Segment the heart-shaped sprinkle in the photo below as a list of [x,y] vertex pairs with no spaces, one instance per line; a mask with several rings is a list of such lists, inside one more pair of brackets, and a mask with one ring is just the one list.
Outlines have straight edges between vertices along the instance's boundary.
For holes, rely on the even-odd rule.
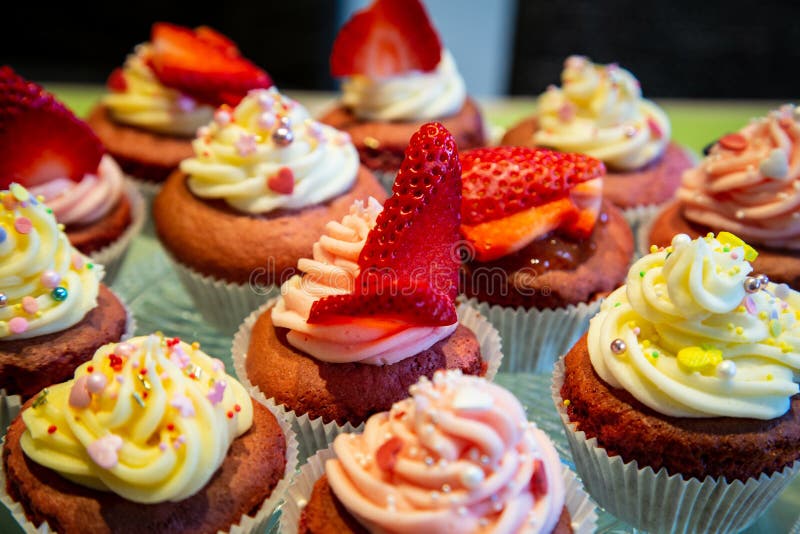
[[267,186],[273,191],[280,194],[288,195],[292,194],[294,187],[294,175],[292,170],[288,167],[283,166],[279,169],[277,173],[269,177],[267,181]]
[[91,396],[87,386],[88,376],[84,375],[77,378],[74,382],[70,390],[68,402],[71,407],[81,409],[88,407],[91,402]]
[[104,469],[113,469],[118,463],[118,451],[121,449],[123,442],[121,437],[113,434],[109,434],[91,443],[87,448],[87,452],[92,460],[100,467]]

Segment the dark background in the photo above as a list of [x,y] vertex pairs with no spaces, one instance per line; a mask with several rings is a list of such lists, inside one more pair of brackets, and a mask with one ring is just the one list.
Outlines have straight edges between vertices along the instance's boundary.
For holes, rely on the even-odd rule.
[[[667,0],[661,1],[517,0],[512,66],[507,86],[509,94],[538,94],[550,83],[557,83],[565,56],[580,51],[601,63],[617,61],[633,72],[653,97],[797,99],[800,89],[800,1],[732,1]],[[113,68],[120,65],[135,44],[147,40],[152,21],[165,20],[191,26],[210,24],[235,40],[244,54],[269,72],[279,87],[294,89],[333,89],[337,86],[328,74],[328,56],[340,18],[340,2],[329,0],[264,1],[257,3],[227,2],[211,10],[146,0],[129,3],[93,5],[74,3],[50,7],[17,2],[2,17],[0,36],[0,64],[10,64],[27,77],[42,81],[102,83]],[[461,2],[453,0],[454,10]]]

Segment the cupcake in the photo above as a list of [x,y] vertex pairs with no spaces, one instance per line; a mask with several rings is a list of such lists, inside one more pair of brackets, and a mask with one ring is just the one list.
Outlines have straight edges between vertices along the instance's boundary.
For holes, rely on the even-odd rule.
[[642,97],[640,85],[631,73],[615,64],[597,65],[582,56],[572,56],[566,60],[562,78],[562,87],[551,86],[538,99],[535,115],[512,127],[502,139],[502,145],[543,146],[566,152],[580,152],[602,160],[608,169],[604,184],[604,196],[616,206],[625,210],[630,221],[635,222],[645,216],[637,207],[661,204],[672,198],[680,182],[681,172],[693,165],[690,157],[681,147],[670,141],[670,123],[668,117],[658,106]]
[[380,171],[388,190],[402,162],[408,140],[422,123],[434,120],[441,122],[452,134],[460,150],[483,146],[486,141],[482,116],[477,105],[467,94],[464,82],[457,69],[452,55],[444,48],[422,4],[417,0],[376,0],[370,7],[356,13],[341,29],[334,43],[330,61],[332,76],[343,78],[341,101],[319,120],[350,134],[363,164],[374,171]]
[[684,173],[682,183],[677,193],[677,201],[664,208],[647,229],[643,228],[640,243],[641,248],[648,245],[667,246],[675,233],[685,233],[693,237],[704,235],[711,231],[728,231],[759,247],[759,254],[752,267],[774,281],[800,288],[800,140],[800,109],[790,105],[786,105],[751,123],[739,132],[723,136],[711,149],[706,158],[696,167]]
[[338,435],[331,448],[317,455],[302,470],[290,489],[281,517],[281,533],[442,532],[525,532],[550,533],[593,532],[596,520],[593,506],[572,473],[562,465],[550,439],[533,422],[528,422],[522,406],[510,392],[481,378],[462,375],[459,371],[437,371],[432,381],[424,378],[410,388],[411,397],[394,404],[390,410],[374,415],[367,422],[362,434]]
[[266,300],[265,296],[293,274],[298,260],[311,254],[313,245],[328,221],[338,219],[347,214],[354,200],[373,196],[382,200],[385,195],[379,183],[367,169],[359,165],[358,156],[347,135],[310,119],[305,108],[273,89],[252,91],[234,108],[221,107],[210,124],[200,129],[194,144],[195,156],[182,161],[180,168],[167,181],[154,202],[153,213],[158,237],[168,253],[175,260],[179,275],[205,318],[223,331],[233,332],[243,319]]
[[18,408],[20,399],[27,399],[52,382],[69,378],[77,366],[92,357],[97,348],[107,343],[120,340],[132,331],[131,319],[123,303],[101,282],[104,267],[93,263],[73,248],[48,209],[19,184],[11,184],[11,190],[0,191],[0,432],[5,429],[13,412],[8,407]]
[[215,108],[223,104],[236,105],[251,89],[271,87],[272,82],[269,76],[242,56],[235,44],[226,37],[205,26],[193,29],[162,22],[153,25],[150,41],[138,46],[126,60],[124,66],[113,71],[107,82],[109,92],[90,114],[89,123],[126,174],[134,178],[145,193],[152,197],[159,185],[175,170],[181,161],[194,155],[191,142],[196,130],[212,119]]
[[355,204],[346,218],[330,222],[314,248],[313,258],[299,260],[298,267],[305,275],[292,277],[281,287],[281,297],[264,306],[245,321],[234,340],[233,354],[238,376],[293,413],[303,446],[313,450],[326,445],[332,433],[359,425],[375,413],[389,409],[394,402],[406,397],[409,385],[441,368],[459,369],[468,374],[493,376],[501,358],[496,332],[470,308],[456,309],[458,258],[456,253],[461,187],[458,157],[454,139],[440,123],[425,124],[412,138],[392,196],[382,208],[374,199]]
[[587,328],[589,315],[597,309],[598,299],[617,287],[624,279],[633,251],[632,234],[621,212],[603,197],[605,168],[602,162],[587,156],[526,147],[498,147],[470,150],[461,155],[463,190],[461,231],[465,239],[464,260],[462,269],[461,290],[501,332],[505,347],[504,370],[550,372],[556,359],[568,349]]
[[34,196],[41,196],[62,225],[73,246],[92,260],[105,266],[107,280],[112,281],[123,261],[129,243],[141,228],[145,217],[143,200],[136,190],[125,181],[122,171],[88,126],[41,87],[22,78],[9,67],[0,67],[0,190],[8,189],[12,182],[25,185]]
[[286,488],[296,463],[296,443],[289,427],[261,402],[251,399],[244,387],[225,373],[224,363],[203,353],[197,346],[154,334],[100,347],[92,359],[79,367],[71,380],[44,388],[34,402],[29,402],[9,428],[3,448],[3,502],[26,530],[48,527],[57,532],[215,532],[222,531],[255,532],[262,529]]
[[[692,240],[685,234],[677,234],[669,247],[644,256],[631,267],[626,284],[610,295],[592,321],[588,332],[561,361],[554,375],[553,396],[566,428],[577,470],[593,497],[607,510],[637,528],[652,531],[695,532],[705,531],[734,532],[743,529],[761,514],[800,469],[800,394],[796,378],[800,365],[800,294],[784,284],[769,283],[754,272],[747,259],[756,253],[749,246],[722,234]],[[652,495],[658,495],[660,506],[652,506]]]

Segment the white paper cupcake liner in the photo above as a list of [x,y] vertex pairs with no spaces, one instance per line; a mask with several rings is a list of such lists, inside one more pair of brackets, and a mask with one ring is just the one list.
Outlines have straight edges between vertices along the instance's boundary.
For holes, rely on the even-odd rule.
[[[361,431],[363,424],[357,426],[347,423],[340,425],[333,421],[324,423],[321,417],[311,418],[306,414],[300,415],[282,405],[277,405],[292,422],[300,444],[300,454],[301,462],[312,455],[318,450],[327,448],[339,433]],[[473,331],[480,344],[482,358],[487,364],[486,378],[492,381],[500,367],[503,357],[501,339],[496,329],[473,307],[461,303],[457,308],[460,323]],[[246,360],[253,326],[260,315],[273,306],[277,299],[277,296],[251,313],[242,323],[234,337],[231,349],[235,372],[239,381],[247,387],[259,392],[259,388],[250,382],[246,370]]]
[[778,496],[800,470],[800,460],[769,476],[763,474],[744,483],[740,481],[728,482],[724,478],[686,479],[679,475],[669,475],[665,467],[655,472],[651,467],[639,468],[636,460],[626,463],[618,456],[609,456],[594,437],[590,439],[570,421],[560,393],[564,380],[564,362],[563,357],[555,366],[551,392],[555,405],[564,425],[576,469],[588,491],[600,506],[620,519],[639,529],[661,533],[738,532],[754,522]]
[[154,199],[162,187],[162,183],[151,182],[143,180],[131,175],[126,175],[126,177],[136,188],[143,197],[148,215],[143,228],[144,235],[155,236],[155,229],[152,214],[152,208]]
[[[232,525],[226,532],[230,534],[252,534],[264,532],[274,512],[283,501],[296,472],[298,464],[298,443],[291,424],[280,411],[259,392],[251,392],[254,402],[259,402],[270,410],[277,420],[286,440],[285,469],[283,478],[278,482],[273,490],[254,515],[243,514],[237,523]],[[11,498],[7,491],[5,468],[4,464],[0,470],[0,502],[6,506],[14,519],[26,533],[35,534],[45,534],[54,532],[46,522],[37,526],[27,518],[23,506]],[[5,446],[5,435],[0,443]],[[212,507],[216,503],[210,503]]]
[[171,262],[182,284],[192,299],[197,309],[206,321],[223,333],[229,335],[233,334],[246,317],[269,299],[279,294],[281,287],[274,285],[261,287],[248,284],[238,284],[226,282],[197,272],[180,263],[170,256]]
[[650,248],[651,244],[650,239],[650,235],[655,221],[665,207],[671,205],[671,203],[662,206],[647,220],[640,224],[634,235],[635,239],[635,254],[636,258],[640,258],[650,253]]
[[[288,491],[285,502],[281,510],[280,527],[279,533],[284,534],[297,534],[301,516],[304,508],[311,497],[314,485],[325,472],[325,462],[335,457],[334,450],[330,447],[319,451],[302,466],[297,476]],[[595,507],[590,498],[573,472],[564,466],[562,472],[566,494],[566,506],[571,518],[573,533],[578,534],[592,534],[596,528],[597,518]]]
[[131,208],[131,223],[118,239],[102,249],[89,254],[90,259],[97,264],[104,265],[105,275],[104,279],[108,285],[113,283],[124,261],[130,243],[141,231],[147,217],[147,211],[144,198],[130,181],[126,181],[124,191],[128,198]]
[[[655,205],[646,205],[629,208],[622,210],[623,216],[633,232],[634,237],[638,236],[639,229],[644,225],[650,223],[658,212],[660,212],[665,204],[659,204]],[[638,248],[635,246],[634,253],[634,258],[638,260]]]
[[505,307],[482,302],[473,297],[465,302],[475,308],[494,325],[503,341],[503,350],[504,354],[500,371],[509,372],[550,373],[557,359],[563,354],[567,352],[588,328],[589,320],[599,309],[601,300],[553,309],[532,309]]

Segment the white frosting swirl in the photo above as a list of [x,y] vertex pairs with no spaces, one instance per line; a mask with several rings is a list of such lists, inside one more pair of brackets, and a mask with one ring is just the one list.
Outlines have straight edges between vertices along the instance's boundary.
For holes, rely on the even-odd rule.
[[214,112],[214,107],[199,102],[175,89],[164,86],[159,80],[147,64],[147,57],[150,52],[150,43],[138,45],[133,54],[129,55],[122,70],[122,74],[126,87],[124,91],[110,93],[104,96],[102,101],[116,121],[155,132],[186,137],[191,137],[197,129],[211,120]]
[[272,310],[272,321],[275,326],[289,329],[287,340],[291,345],[321,361],[336,363],[356,362],[377,365],[389,365],[419,353],[451,334],[457,328],[457,324],[439,327],[413,326],[397,319],[375,317],[367,318],[353,318],[346,324],[329,325],[308,323],[309,313],[314,302],[327,296],[348,294],[353,292],[359,271],[358,258],[382,208],[378,201],[370,197],[366,204],[357,200],[340,223],[333,221],[327,223],[324,234],[313,247],[313,259],[299,259],[297,268],[305,273],[302,277],[296,275],[284,283],[280,290],[282,294]]
[[432,72],[413,71],[395,76],[380,78],[370,78],[362,75],[352,76],[342,82],[342,103],[353,111],[359,119],[390,121],[431,120],[446,117],[457,113],[463,106],[466,99],[465,84],[456,67],[455,62],[450,52],[445,50],[439,63]]
[[462,375],[458,372],[437,371],[432,382],[425,378],[410,388],[411,398],[395,403],[390,411],[371,416],[362,435],[342,434],[332,444],[338,458],[326,462],[326,473],[333,492],[349,512],[372,532],[416,533],[421,532],[484,533],[552,532],[564,506],[565,492],[560,474],[561,464],[552,443],[534,424],[528,423],[519,401],[506,390],[481,378]]
[[662,155],[670,139],[670,124],[666,115],[658,106],[642,97],[639,83],[630,72],[615,65],[596,65],[583,56],[572,56],[566,60],[562,78],[562,88],[552,86],[539,97],[537,105],[538,130],[534,134],[533,140],[536,145],[551,147],[564,152],[580,152],[601,160],[613,169],[632,170],[642,168]]
[[0,191],[0,340],[26,339],[64,330],[80,322],[87,313],[96,306],[103,266],[90,264],[87,258],[75,250],[53,216],[44,205],[18,184],[11,184],[11,191]]
[[77,183],[67,178],[58,178],[30,189],[31,193],[37,196],[41,195],[48,207],[52,209],[57,221],[68,226],[89,224],[98,220],[107,214],[118,202],[122,194],[124,186],[124,176],[120,168],[111,156],[104,154],[96,174],[87,174]]
[[[671,247],[645,256],[632,266],[625,285],[610,295],[590,324],[588,343],[592,364],[600,377],[614,388],[623,388],[644,404],[665,415],[680,417],[708,417],[721,416],[769,419],[781,416],[788,410],[791,397],[800,391],[794,377],[800,370],[800,294],[784,285],[769,284],[766,290],[747,292],[743,284],[752,283],[751,266],[745,258],[749,248],[733,235],[724,233],[716,238],[709,236],[692,241],[684,233],[674,237]],[[625,344],[624,350],[620,350],[619,339]]]
[[26,430],[20,442],[25,454],[35,462],[54,470],[71,481],[94,489],[113,492],[128,500],[140,503],[154,503],[187,499],[205,486],[223,462],[232,441],[251,427],[253,418],[252,401],[243,386],[227,374],[221,361],[211,358],[194,345],[153,335],[135,338],[120,344],[108,344],[98,350],[92,360],[77,368],[74,379],[48,388],[45,402],[22,411]]
[[[181,170],[190,175],[188,184],[193,193],[202,198],[222,199],[239,211],[255,214],[265,213],[278,209],[297,209],[322,203],[347,191],[355,181],[359,168],[358,155],[347,134],[312,120],[305,109],[296,102],[282,95],[274,88],[251,91],[232,112],[224,106],[216,112],[214,121],[198,132],[198,137],[193,143],[196,156],[181,162]],[[294,139],[283,144],[275,139],[287,139],[287,129]]]

